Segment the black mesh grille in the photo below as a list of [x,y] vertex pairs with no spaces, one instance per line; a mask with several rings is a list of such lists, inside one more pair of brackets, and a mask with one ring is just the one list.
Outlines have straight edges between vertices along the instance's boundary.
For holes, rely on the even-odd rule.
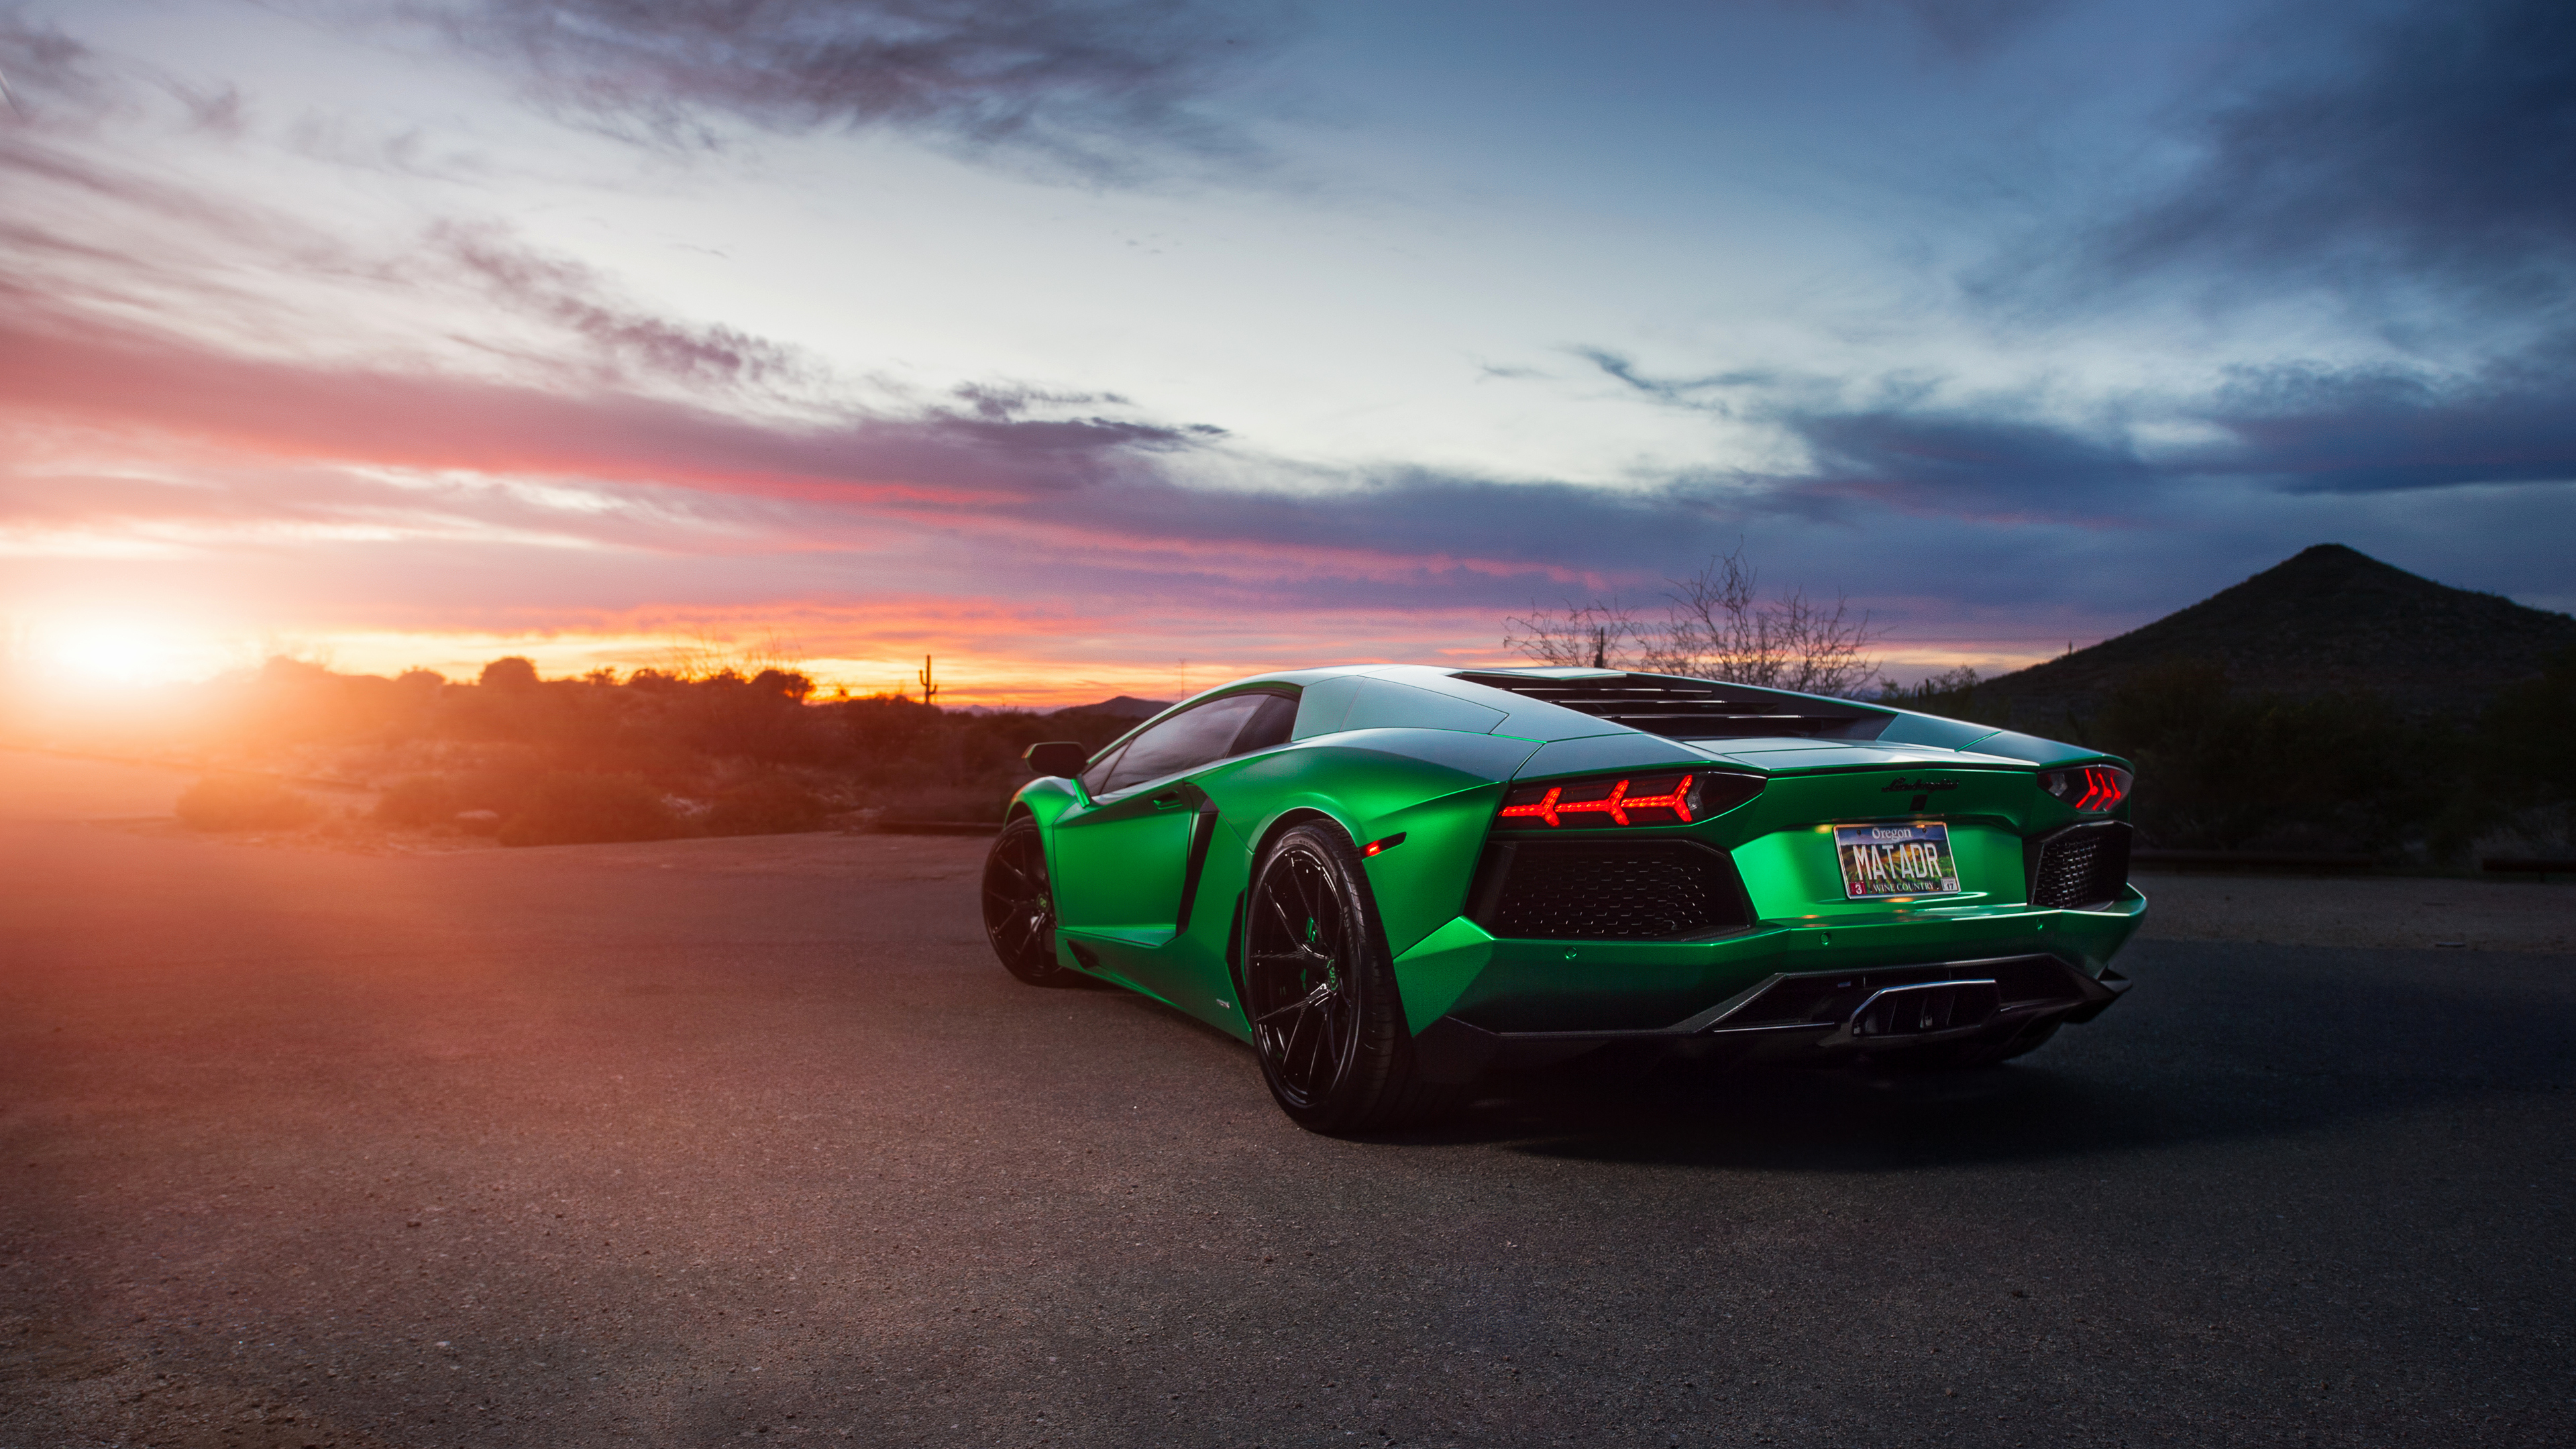
[[2067,827],[2047,839],[2039,849],[2033,870],[2030,905],[2044,909],[2068,909],[2110,903],[2118,898],[2127,881],[2132,830],[2125,822]]
[[1714,934],[1750,924],[1733,864],[1724,854],[1687,841],[1637,841],[1510,842],[1489,846],[1471,903],[1471,918],[1496,937],[1526,939],[1671,939]]
[[1675,738],[1738,738],[1783,736],[1875,739],[1892,715],[1824,700],[1719,682],[1649,674],[1604,674],[1572,679],[1496,672],[1461,672],[1457,678],[1568,708],[1645,732]]

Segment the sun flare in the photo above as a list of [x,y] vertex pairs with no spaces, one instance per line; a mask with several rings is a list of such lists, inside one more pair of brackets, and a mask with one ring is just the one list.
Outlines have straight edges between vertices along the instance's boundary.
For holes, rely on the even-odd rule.
[[89,685],[140,686],[174,683],[202,677],[214,667],[207,646],[174,629],[139,622],[85,621],[38,629],[32,652],[47,672],[65,681]]

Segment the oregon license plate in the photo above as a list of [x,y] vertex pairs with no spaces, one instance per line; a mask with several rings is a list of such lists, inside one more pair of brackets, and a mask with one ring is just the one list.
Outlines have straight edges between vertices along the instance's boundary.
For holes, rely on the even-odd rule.
[[1849,899],[1878,899],[1960,893],[1961,885],[1945,823],[1917,823],[1902,825],[1865,825],[1836,827],[1834,834],[1843,877]]

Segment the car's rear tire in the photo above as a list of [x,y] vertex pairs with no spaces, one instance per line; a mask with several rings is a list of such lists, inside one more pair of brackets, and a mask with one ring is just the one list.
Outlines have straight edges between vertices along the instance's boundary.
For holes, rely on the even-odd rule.
[[1035,819],[1024,814],[1007,823],[988,855],[982,881],[982,910],[988,937],[1003,965],[1017,978],[1032,985],[1055,987],[1085,985],[1086,977],[1058,963],[1055,947],[1056,914],[1046,864],[1043,838]]
[[1304,1128],[1324,1134],[1351,1134],[1419,1124],[1455,1106],[1456,1091],[1420,1081],[1391,963],[1360,856],[1340,829],[1312,820],[1283,831],[1261,856],[1248,891],[1243,949],[1243,1000],[1265,1081],[1282,1111]]

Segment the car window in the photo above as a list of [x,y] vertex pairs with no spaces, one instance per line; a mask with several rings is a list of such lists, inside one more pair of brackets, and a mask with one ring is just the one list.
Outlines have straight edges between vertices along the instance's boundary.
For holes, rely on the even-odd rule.
[[1096,797],[1106,792],[1108,778],[1124,751],[1114,749],[1090,764],[1078,778],[1088,795]]
[[1236,739],[1275,695],[1247,694],[1220,698],[1159,723],[1131,740],[1109,767],[1104,794],[1194,768],[1234,753]]
[[1281,695],[1269,695],[1259,710],[1252,716],[1234,742],[1229,754],[1244,754],[1289,743],[1298,712],[1298,699]]

